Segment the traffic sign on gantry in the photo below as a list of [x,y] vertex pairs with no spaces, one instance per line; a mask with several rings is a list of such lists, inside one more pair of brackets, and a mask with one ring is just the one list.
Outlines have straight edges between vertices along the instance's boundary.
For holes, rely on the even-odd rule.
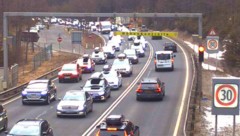
[[114,35],[118,35],[127,36],[131,35],[140,36],[159,36],[172,37],[176,37],[178,36],[178,32],[162,32],[164,31],[160,32],[123,32],[118,31],[114,32]]
[[240,78],[235,78],[219,77],[215,77],[213,78],[212,79],[212,87],[213,93],[212,110],[212,114],[217,115],[238,115],[239,113],[239,94]]

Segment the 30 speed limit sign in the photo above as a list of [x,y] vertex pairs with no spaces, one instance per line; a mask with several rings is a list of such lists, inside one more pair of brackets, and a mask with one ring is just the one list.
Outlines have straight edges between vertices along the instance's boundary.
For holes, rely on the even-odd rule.
[[238,105],[238,85],[234,84],[215,84],[214,91],[214,106],[220,108],[236,108]]
[[212,79],[212,91],[213,97],[212,104],[212,114],[215,115],[238,115],[239,113],[239,94],[240,82],[240,78],[220,77],[215,77],[213,78]]

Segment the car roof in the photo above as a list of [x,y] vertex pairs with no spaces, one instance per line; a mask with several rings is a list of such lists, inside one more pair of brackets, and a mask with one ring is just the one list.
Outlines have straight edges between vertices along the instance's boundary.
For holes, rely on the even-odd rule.
[[22,119],[18,121],[17,124],[22,125],[30,125],[33,126],[31,125],[37,126],[42,122],[46,120],[38,119]]
[[39,83],[48,83],[49,81],[49,79],[41,79],[37,80],[32,80],[28,83],[30,84]]
[[102,74],[101,72],[96,72],[92,74],[91,77],[92,78],[99,78],[103,75]]
[[155,54],[170,54],[174,52],[171,51],[156,51]]
[[156,77],[146,77],[148,78],[143,78],[141,81],[141,83],[157,83],[158,78]]
[[85,92],[86,91],[78,90],[70,90],[65,93],[67,94],[84,94]]

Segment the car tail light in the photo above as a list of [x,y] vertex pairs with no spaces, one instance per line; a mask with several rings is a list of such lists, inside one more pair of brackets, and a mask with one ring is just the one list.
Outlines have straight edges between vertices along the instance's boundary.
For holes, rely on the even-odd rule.
[[156,58],[154,61],[154,64],[158,63],[157,62]]
[[100,136],[100,131],[98,131],[96,135],[96,136]]
[[161,93],[161,89],[159,85],[157,85],[157,90],[156,91],[157,93]]
[[143,91],[141,89],[141,85],[137,88],[136,92],[138,93],[142,93]]

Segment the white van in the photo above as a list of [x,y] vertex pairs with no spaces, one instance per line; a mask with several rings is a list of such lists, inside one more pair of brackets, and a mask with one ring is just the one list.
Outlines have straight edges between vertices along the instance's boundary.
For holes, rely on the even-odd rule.
[[156,51],[154,56],[155,60],[154,62],[155,66],[155,71],[157,71],[163,69],[170,69],[172,72],[174,69],[174,58],[175,56],[172,51]]

